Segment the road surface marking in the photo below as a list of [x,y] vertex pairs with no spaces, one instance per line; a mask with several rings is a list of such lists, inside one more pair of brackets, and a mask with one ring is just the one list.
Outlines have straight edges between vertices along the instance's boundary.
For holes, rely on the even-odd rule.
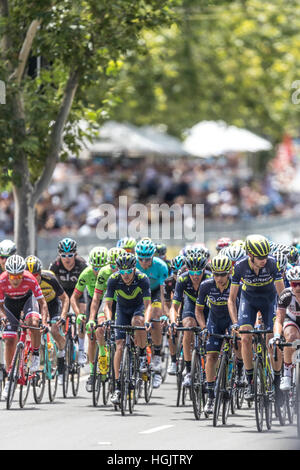
[[173,425],[165,425],[163,426],[162,426],[150,429],[149,430],[140,432],[140,434],[148,434],[158,432],[162,430],[167,429],[175,426]]

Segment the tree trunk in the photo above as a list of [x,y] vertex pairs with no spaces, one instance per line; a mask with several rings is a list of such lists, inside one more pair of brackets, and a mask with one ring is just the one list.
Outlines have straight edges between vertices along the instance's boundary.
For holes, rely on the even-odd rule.
[[22,184],[21,188],[14,186],[13,189],[15,206],[14,219],[14,227],[15,241],[18,250],[18,254],[24,257],[34,254],[36,249],[35,243],[36,239],[35,232],[35,209],[32,200],[30,187],[26,184]]

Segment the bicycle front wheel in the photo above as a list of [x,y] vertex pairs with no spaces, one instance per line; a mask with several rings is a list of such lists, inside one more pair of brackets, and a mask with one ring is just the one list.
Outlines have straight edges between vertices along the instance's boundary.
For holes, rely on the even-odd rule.
[[129,350],[126,345],[123,352],[122,362],[120,372],[120,380],[121,390],[120,405],[121,413],[124,417],[128,408],[131,409],[131,405],[130,400],[131,397],[130,392],[130,355]]
[[202,409],[203,385],[202,380],[201,359],[199,355],[195,349],[192,354],[191,369],[191,399],[192,399],[194,415],[196,420],[200,420]]
[[223,398],[225,388],[226,380],[226,371],[227,361],[225,355],[223,355],[221,359],[221,362],[218,371],[217,380],[216,378],[215,399],[213,415],[213,426],[215,427],[217,426],[221,411],[221,405],[222,407],[224,396]]
[[262,363],[259,358],[256,358],[254,369],[253,377],[254,385],[254,393],[255,413],[257,429],[261,433],[263,429],[264,412],[265,406],[265,392],[264,377],[264,373]]
[[299,438],[300,436],[300,364],[298,363],[296,364],[295,373],[295,380],[296,392],[295,409],[297,420],[297,434]]
[[97,343],[96,351],[94,359],[94,364],[92,378],[92,394],[93,406],[96,407],[98,406],[101,389],[101,375],[98,369],[99,348],[99,346]]
[[70,375],[72,368],[73,357],[72,356],[72,340],[68,337],[67,337],[65,349],[65,364],[63,382],[63,397],[67,399],[69,386],[70,379]]
[[18,344],[16,350],[11,369],[8,380],[9,380],[9,384],[8,393],[6,401],[6,408],[10,410],[13,400],[14,396],[17,386],[20,375],[20,365],[21,357],[23,350],[23,344]]
[[[34,399],[36,404],[40,404],[43,398],[45,389],[46,381],[45,373],[44,370],[39,370],[35,375],[32,382],[33,388],[33,393]],[[46,358],[44,357],[46,356],[45,349],[45,344],[42,344],[40,350],[41,365],[43,366],[45,363]]]
[[164,383],[166,379],[170,356],[169,352],[169,348],[168,339],[166,335],[164,335],[163,338],[163,343],[161,353],[161,363],[162,369],[161,371],[162,383]]

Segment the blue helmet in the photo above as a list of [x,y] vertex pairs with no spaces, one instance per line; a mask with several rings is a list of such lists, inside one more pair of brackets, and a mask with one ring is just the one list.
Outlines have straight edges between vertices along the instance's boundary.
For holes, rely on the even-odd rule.
[[184,266],[185,262],[185,257],[182,255],[178,255],[172,259],[171,262],[171,267],[173,272],[177,272],[178,271]]
[[61,253],[75,253],[77,249],[77,242],[70,238],[65,238],[61,240],[58,245],[58,252]]
[[156,250],[156,245],[149,239],[143,239],[138,242],[135,249],[136,255],[141,258],[149,258],[153,256]]

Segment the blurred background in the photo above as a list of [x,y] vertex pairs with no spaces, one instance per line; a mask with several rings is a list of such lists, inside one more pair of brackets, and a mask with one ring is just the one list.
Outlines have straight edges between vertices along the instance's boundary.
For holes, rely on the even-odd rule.
[[[121,61],[113,64],[103,87],[91,87],[86,96],[90,109],[80,122],[74,125],[74,135],[80,142],[80,150],[73,153],[69,149],[62,152],[62,161],[57,164],[51,184],[36,206],[38,252],[45,258],[50,250],[55,253],[57,242],[61,237],[70,236],[78,240],[84,255],[92,245],[99,244],[96,234],[96,228],[103,215],[100,205],[106,202],[118,206],[119,196],[128,196],[128,205],[138,202],[149,206],[154,203],[180,204],[204,204],[205,242],[212,249],[220,236],[229,236],[233,239],[242,238],[249,233],[261,233],[278,241],[289,242],[300,235],[300,97],[300,7],[297,1],[281,1],[265,2],[250,0],[246,2],[232,1],[199,8],[196,1],[181,1],[181,22],[154,32],[147,30],[142,33],[141,48]],[[14,206],[11,190],[9,186],[0,189],[0,238],[12,238]],[[167,241],[171,255],[187,242],[183,238],[181,242]],[[118,210],[118,222],[128,215]]]

